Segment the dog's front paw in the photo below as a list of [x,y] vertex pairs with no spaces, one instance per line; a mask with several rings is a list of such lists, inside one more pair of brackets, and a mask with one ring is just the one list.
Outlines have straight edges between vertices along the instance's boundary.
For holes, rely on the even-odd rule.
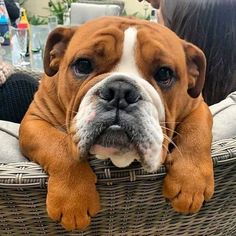
[[62,176],[60,178],[51,176],[53,177],[49,177],[48,188],[47,203],[47,210],[49,217],[56,221],[59,221],[66,230],[71,230],[78,229],[83,230],[90,224],[91,218],[97,214],[100,208],[99,194],[96,190],[95,182],[84,182],[79,180],[77,184],[75,183],[65,182]]
[[208,200],[213,196],[214,190],[214,181],[213,170],[211,160],[208,164],[206,163],[195,163],[190,160],[182,160],[171,161],[171,165],[168,167],[168,172],[164,180],[163,194],[171,203],[172,207],[178,212],[185,213],[195,213],[199,211],[204,201]]

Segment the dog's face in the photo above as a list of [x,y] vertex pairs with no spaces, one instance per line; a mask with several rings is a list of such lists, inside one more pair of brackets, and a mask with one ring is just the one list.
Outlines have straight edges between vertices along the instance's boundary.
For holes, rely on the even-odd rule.
[[92,21],[78,28],[64,29],[58,29],[50,34],[46,47],[44,66],[46,74],[59,81],[57,89],[60,103],[67,113],[66,118],[73,133],[73,140],[77,145],[81,158],[85,158],[91,154],[101,159],[110,158],[117,167],[127,167],[134,159],[139,160],[148,171],[155,171],[165,159],[169,143],[173,136],[176,123],[181,121],[192,111],[199,100],[199,96],[204,82],[205,60],[203,53],[196,47],[181,40],[171,31],[160,25],[140,20],[114,17],[106,17]]

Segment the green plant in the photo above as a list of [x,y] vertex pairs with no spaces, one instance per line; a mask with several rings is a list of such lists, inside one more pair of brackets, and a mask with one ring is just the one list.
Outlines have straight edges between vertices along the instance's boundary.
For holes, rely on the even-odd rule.
[[63,18],[64,12],[68,10],[68,7],[70,7],[72,2],[76,2],[76,0],[58,0],[54,1],[50,0],[48,4],[49,5],[49,9],[51,13],[51,14],[56,16],[58,20],[58,24],[63,24]]
[[30,24],[33,25],[45,25],[49,22],[47,22],[47,18],[45,17],[40,16],[36,15],[31,15],[33,16],[29,16],[28,19]]
[[145,16],[139,12],[136,12],[131,15],[133,16],[141,19],[150,20],[150,15],[149,14],[146,16]]
[[51,13],[51,14],[56,16],[58,20],[58,24],[63,24],[63,16],[65,9],[64,9],[65,7],[63,3],[64,2],[58,1],[54,2],[50,0],[49,3],[49,9]]
[[122,14],[122,16],[131,16],[141,19],[150,20],[150,14],[149,14],[146,16],[145,17],[142,13],[138,12],[138,11],[132,14],[127,14],[127,12],[125,9]]

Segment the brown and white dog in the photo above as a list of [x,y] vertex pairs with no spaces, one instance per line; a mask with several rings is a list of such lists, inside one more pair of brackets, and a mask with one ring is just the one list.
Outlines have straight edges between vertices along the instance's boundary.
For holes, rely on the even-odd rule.
[[212,118],[208,108],[202,99],[201,92],[204,83],[205,69],[205,57],[201,50],[177,37],[173,32],[160,25],[141,20],[115,17],[106,17],[93,20],[77,28],[58,28],[50,34],[46,45],[44,63],[45,75],[30,107],[20,127],[20,144],[23,154],[40,165],[49,173],[47,201],[47,210],[50,217],[58,221],[68,230],[77,228],[84,229],[89,225],[91,217],[95,215],[100,209],[99,196],[96,190],[96,177],[88,163],[87,157],[92,154],[101,159],[109,158],[117,167],[127,167],[134,159],[139,160],[147,171],[156,171],[163,162],[166,166],[168,172],[165,178],[163,192],[165,197],[169,199],[174,209],[179,212],[192,213],[199,211],[204,200],[208,200],[212,197],[214,189],[213,166],[211,158],[212,124]]

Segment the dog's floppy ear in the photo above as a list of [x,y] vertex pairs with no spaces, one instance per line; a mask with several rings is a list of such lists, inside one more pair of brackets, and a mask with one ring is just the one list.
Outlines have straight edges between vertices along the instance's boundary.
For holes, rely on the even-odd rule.
[[199,96],[203,88],[205,80],[206,64],[206,59],[204,53],[197,47],[192,44],[185,41],[183,41],[184,48],[186,56],[187,67],[187,71],[189,80],[188,85],[188,93],[191,97],[195,98]]
[[49,76],[52,76],[56,74],[59,68],[60,62],[63,57],[69,42],[74,33],[76,29],[76,27],[72,28],[68,28],[58,27],[49,34],[46,44],[45,48],[44,59],[44,69],[45,73]]

